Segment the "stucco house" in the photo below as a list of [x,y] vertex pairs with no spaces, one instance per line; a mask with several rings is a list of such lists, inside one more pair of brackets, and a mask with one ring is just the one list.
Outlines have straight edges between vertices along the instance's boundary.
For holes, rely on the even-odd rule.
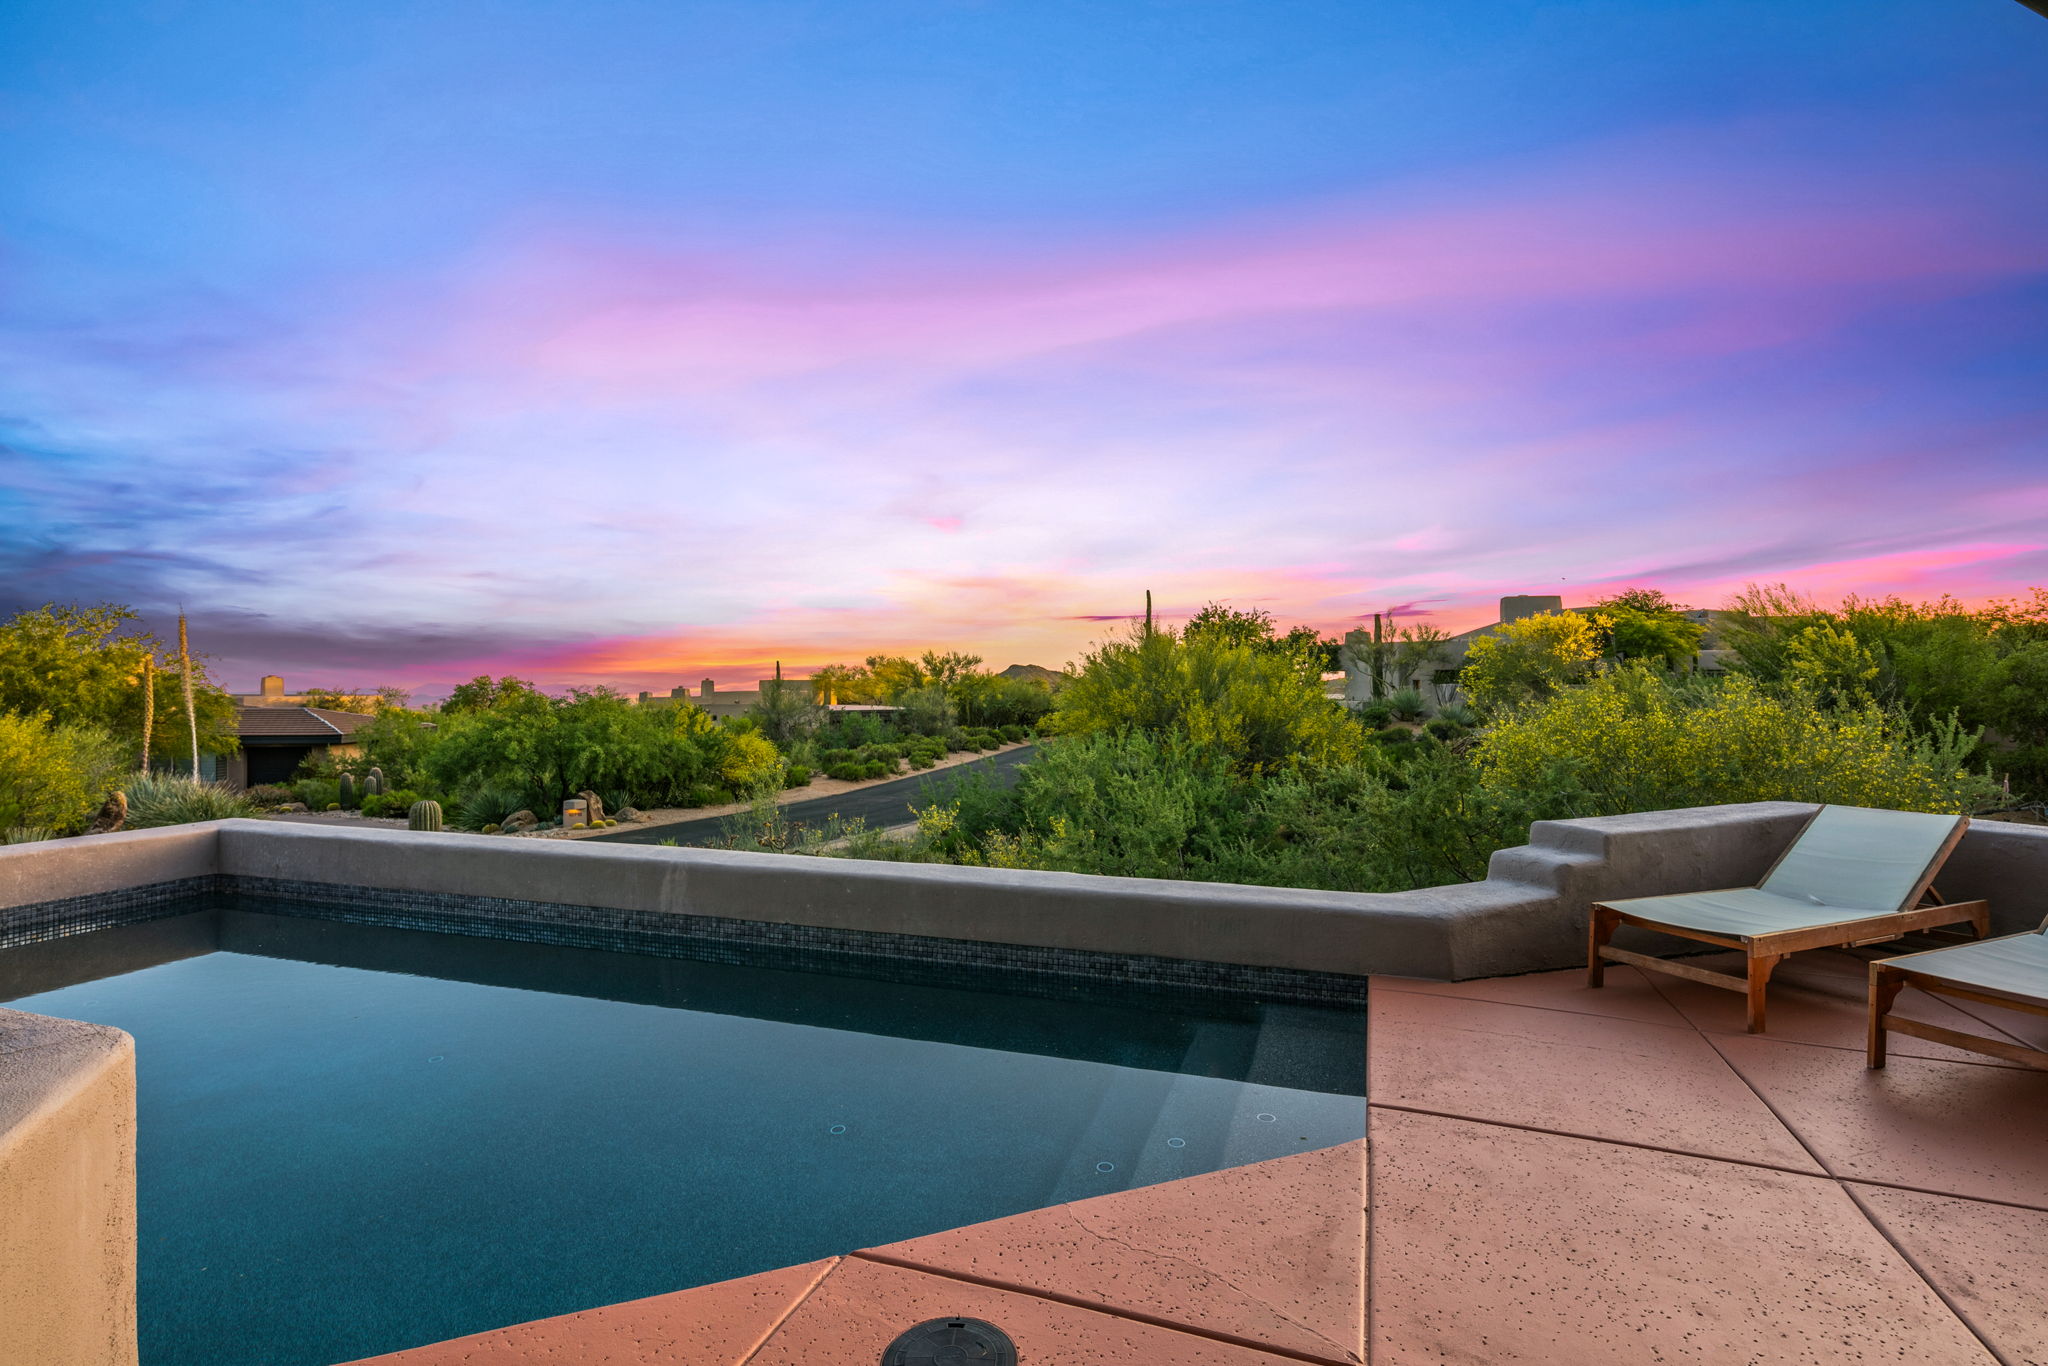
[[306,761],[326,756],[353,757],[361,752],[351,737],[375,718],[369,715],[300,706],[267,704],[237,707],[237,732],[241,747],[240,752],[226,760],[223,781],[237,789],[264,784],[284,783]]

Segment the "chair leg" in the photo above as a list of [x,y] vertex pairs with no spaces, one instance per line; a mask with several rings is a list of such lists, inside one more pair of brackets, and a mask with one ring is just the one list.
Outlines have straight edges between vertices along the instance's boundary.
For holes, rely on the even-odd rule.
[[1765,1029],[1766,1003],[1766,988],[1773,970],[1785,955],[1756,955],[1749,958],[1747,968],[1747,1015],[1746,1030],[1750,1033],[1762,1033]]
[[1601,988],[1604,984],[1604,961],[1600,951],[1608,944],[1619,925],[1619,913],[1596,906],[1590,913],[1589,928],[1589,948],[1587,982],[1588,988]]
[[1977,940],[1981,940],[1989,937],[1990,931],[1988,902],[1980,902],[1971,912],[1970,920]]
[[1887,972],[1882,963],[1872,963],[1870,970],[1867,1028],[1867,1067],[1871,1069],[1885,1068],[1887,1039],[1883,1021],[1904,985],[1904,980],[1894,972]]

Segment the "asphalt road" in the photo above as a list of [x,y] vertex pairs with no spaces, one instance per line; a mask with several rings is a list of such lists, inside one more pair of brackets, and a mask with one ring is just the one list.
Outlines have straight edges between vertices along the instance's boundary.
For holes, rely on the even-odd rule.
[[[1033,745],[990,755],[950,769],[911,775],[842,792],[836,795],[787,803],[783,809],[794,824],[819,826],[835,815],[846,821],[862,818],[870,829],[900,825],[915,819],[914,808],[931,804],[952,781],[973,773],[985,773],[1003,787],[1014,783],[1023,764],[1036,753]],[[684,846],[709,844],[722,838],[734,816],[721,816],[642,827],[589,838],[590,842],[658,843],[671,839]]]

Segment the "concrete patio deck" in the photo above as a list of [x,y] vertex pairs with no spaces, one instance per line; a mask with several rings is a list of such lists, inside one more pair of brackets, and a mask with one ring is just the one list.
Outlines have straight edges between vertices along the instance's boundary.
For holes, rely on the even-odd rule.
[[[496,1366],[540,1362],[601,1366],[782,1366],[821,1361],[873,1363],[901,1329],[941,1314],[982,1317],[1006,1329],[1027,1366],[1101,1366],[1133,1360],[1226,1366],[1460,1363],[1777,1363],[2048,1364],[2048,1074],[1900,1037],[1886,1071],[1866,1071],[1861,1051],[1863,962],[1843,952],[1794,957],[1773,981],[1770,1035],[1745,1036],[1739,996],[1613,967],[1604,990],[1587,990],[1578,971],[1453,983],[1375,977],[1371,997],[1369,1140],[1034,1212],[839,1258],[377,1358],[379,1366]],[[2044,1021],[1985,1007],[1958,1008],[1908,991],[1899,1008],[1970,1031],[2044,1043]]]

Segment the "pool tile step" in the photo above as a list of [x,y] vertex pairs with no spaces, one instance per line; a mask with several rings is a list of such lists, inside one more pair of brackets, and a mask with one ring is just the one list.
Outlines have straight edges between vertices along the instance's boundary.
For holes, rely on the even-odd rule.
[[872,1251],[893,1262],[1087,1303],[1103,1309],[1259,1343],[1344,1366],[1363,1361],[1363,1265],[1365,1242],[1365,1143],[1361,1141],[1052,1207],[901,1242]]
[[1454,1362],[1591,1366],[1757,1362],[1844,1366],[1891,1362],[1921,1366],[1992,1366],[1995,1360],[1833,1179],[1432,1115],[1375,1109],[1371,1114],[1373,1239],[1371,1360],[1377,1366]]
[[535,1362],[578,1366],[742,1366],[785,1317],[812,1292],[840,1259],[832,1258],[668,1294],[525,1323],[351,1363],[346,1366],[534,1366]]
[[1020,1366],[1131,1366],[1290,1366],[1297,1358],[1048,1299],[853,1256],[841,1261],[747,1362],[747,1366],[864,1366],[881,1361],[884,1350],[904,1330],[935,1317],[973,1317],[1000,1327],[1016,1346]]

